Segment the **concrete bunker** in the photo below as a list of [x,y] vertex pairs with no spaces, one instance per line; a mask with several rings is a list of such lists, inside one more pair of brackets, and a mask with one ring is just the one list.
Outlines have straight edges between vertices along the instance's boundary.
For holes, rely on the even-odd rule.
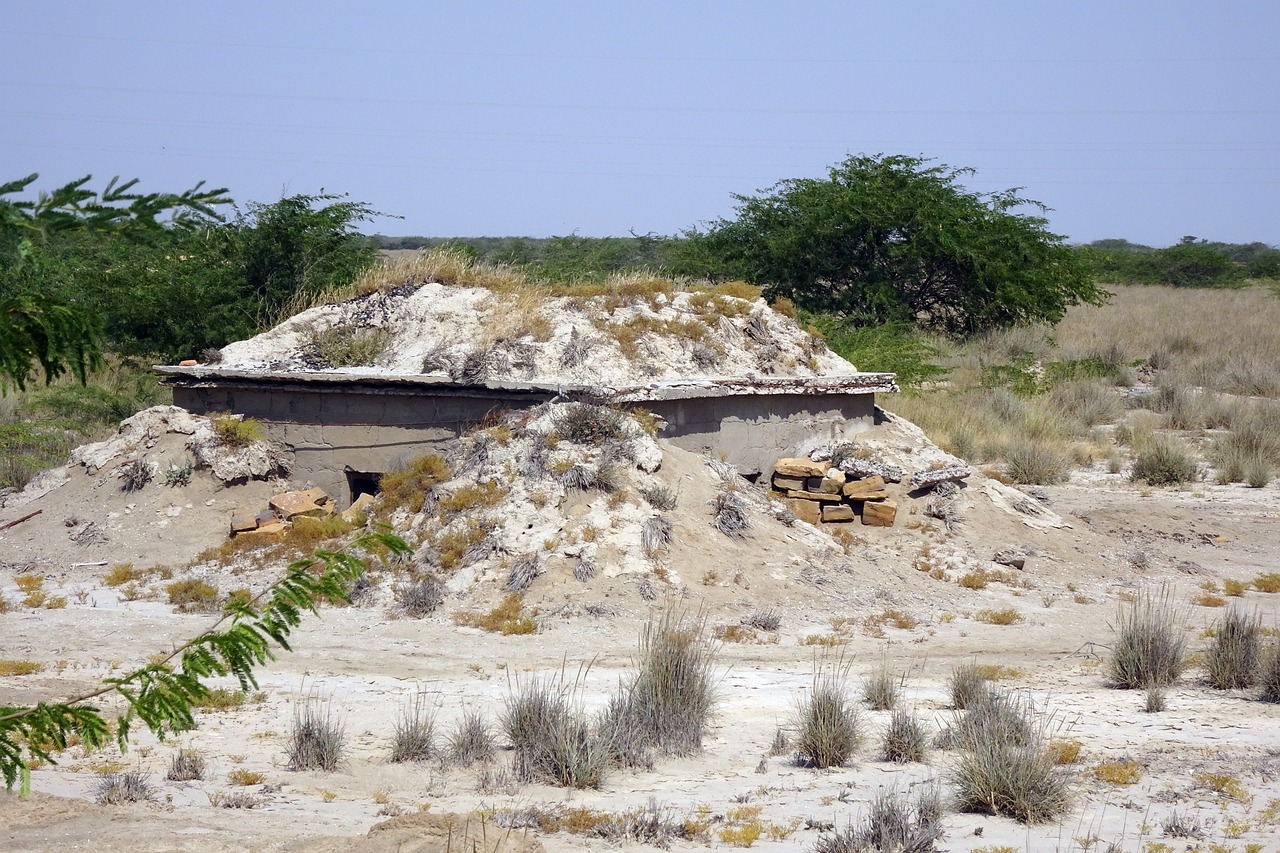
[[257,419],[270,437],[293,454],[292,476],[320,485],[344,507],[361,494],[376,491],[378,477],[405,464],[409,459],[442,447],[496,411],[531,407],[550,400],[585,399],[647,409],[667,422],[662,437],[689,451],[719,455],[749,477],[769,472],[781,452],[807,440],[844,441],[875,424],[875,393],[898,391],[892,373],[859,373],[830,377],[776,377],[670,380],[618,388],[538,382],[494,381],[468,385],[433,376],[249,370],[202,366],[155,367],[173,391],[175,404],[197,414],[234,413]]

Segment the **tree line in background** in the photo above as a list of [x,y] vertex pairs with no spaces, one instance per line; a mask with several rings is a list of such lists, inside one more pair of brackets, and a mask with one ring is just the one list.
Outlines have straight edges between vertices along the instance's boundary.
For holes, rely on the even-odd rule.
[[481,261],[522,266],[534,279],[561,282],[598,281],[616,272],[644,268],[660,274],[717,280],[742,279],[761,286],[768,298],[788,297],[830,337],[848,341],[889,330],[927,329],[955,338],[1017,324],[1058,320],[1070,305],[1106,298],[1098,283],[1162,283],[1180,286],[1235,286],[1251,278],[1280,278],[1280,251],[1262,243],[1235,245],[1185,238],[1173,247],[1155,248],[1113,239],[1073,247],[1048,230],[1043,207],[1012,190],[980,195],[962,186],[970,171],[937,165],[920,157],[853,156],[830,169],[825,179],[788,179],[755,195],[736,196],[737,215],[674,236],[438,238],[364,236],[356,229],[377,214],[369,205],[333,195],[296,195],[270,203],[235,204],[224,190],[197,186],[183,193],[140,193],[134,180],[94,190],[88,176],[31,199],[34,175],[0,186],[0,379],[23,385],[40,365],[46,378],[67,370],[81,377],[103,348],[119,355],[176,360],[256,334],[328,290],[343,288],[377,261],[379,250],[452,246]]

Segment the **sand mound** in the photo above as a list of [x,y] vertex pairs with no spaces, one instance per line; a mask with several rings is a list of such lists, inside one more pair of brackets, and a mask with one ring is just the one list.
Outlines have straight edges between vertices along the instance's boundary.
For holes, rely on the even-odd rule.
[[314,307],[249,340],[231,344],[222,350],[220,367],[239,370],[334,371],[367,375],[439,375],[463,382],[506,380],[592,384],[613,388],[647,381],[714,377],[787,376],[842,376],[856,373],[856,367],[828,351],[821,339],[800,328],[793,318],[770,308],[763,299],[750,300],[709,291],[677,292],[662,285],[591,295],[550,296],[534,290],[494,292],[481,288],[428,283],[375,292],[343,303]]

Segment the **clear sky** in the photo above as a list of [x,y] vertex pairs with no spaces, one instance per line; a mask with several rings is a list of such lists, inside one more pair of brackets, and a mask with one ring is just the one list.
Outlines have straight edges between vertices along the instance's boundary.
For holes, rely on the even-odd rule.
[[1185,235],[1224,241],[1280,243],[1280,3],[1273,2],[823,2],[377,2],[123,2],[0,0],[0,182],[40,171],[45,189],[82,175],[140,177],[143,190],[181,190],[200,180],[229,188],[237,200],[272,201],[284,194],[338,192],[404,218],[371,225],[383,233],[443,236],[671,233],[733,213],[732,193],[750,193],[788,177],[816,177],[851,153],[903,153],[978,169],[968,186],[984,191],[1019,186],[1051,207],[1050,226],[1076,243],[1110,236],[1167,246]]

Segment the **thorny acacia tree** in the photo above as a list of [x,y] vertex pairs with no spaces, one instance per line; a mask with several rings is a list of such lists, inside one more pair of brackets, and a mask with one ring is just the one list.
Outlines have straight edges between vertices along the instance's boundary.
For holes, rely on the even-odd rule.
[[[220,676],[234,676],[244,690],[257,688],[255,668],[274,659],[276,648],[289,651],[288,637],[306,612],[317,613],[320,601],[348,602],[348,587],[367,569],[364,561],[345,551],[317,550],[313,556],[290,564],[283,577],[257,596],[247,600],[231,599],[216,623],[207,630],[145,666],[120,677],[105,679],[99,688],[60,702],[40,703],[32,707],[0,707],[0,771],[9,790],[21,780],[23,791],[28,790],[31,763],[35,760],[54,762],[54,754],[66,748],[73,734],[90,750],[107,742],[111,731],[101,709],[92,702],[114,694],[126,700],[126,710],[117,716],[115,738],[122,752],[127,749],[132,723],[137,718],[162,740],[167,734],[194,727],[193,706],[210,693],[204,680]],[[361,536],[355,544],[372,555],[401,555],[410,550],[406,542],[386,532]]]
[[0,391],[11,381],[21,390],[39,362],[47,381],[68,370],[83,382],[86,370],[100,362],[100,320],[85,308],[49,296],[49,269],[45,269],[50,243],[79,234],[108,235],[135,242],[146,241],[176,230],[186,230],[221,221],[214,208],[231,202],[224,189],[205,190],[202,183],[181,194],[132,192],[138,179],[121,182],[114,177],[100,193],[88,188],[89,175],[32,199],[7,198],[25,190],[39,178],[35,173],[0,186]]
[[1094,285],[1087,265],[1047,228],[1046,218],[1015,212],[1027,205],[1044,213],[1044,205],[1021,197],[1015,189],[983,195],[963,188],[958,179],[973,173],[971,169],[952,169],[915,156],[853,156],[829,170],[828,179],[788,179],[755,196],[738,196],[738,218],[717,221],[705,235],[692,234],[692,241],[719,271],[765,286],[766,295],[788,297],[804,309],[836,315],[865,326],[900,321],[956,336],[1033,321],[1057,322],[1069,306],[1079,301],[1098,303],[1106,295]]

